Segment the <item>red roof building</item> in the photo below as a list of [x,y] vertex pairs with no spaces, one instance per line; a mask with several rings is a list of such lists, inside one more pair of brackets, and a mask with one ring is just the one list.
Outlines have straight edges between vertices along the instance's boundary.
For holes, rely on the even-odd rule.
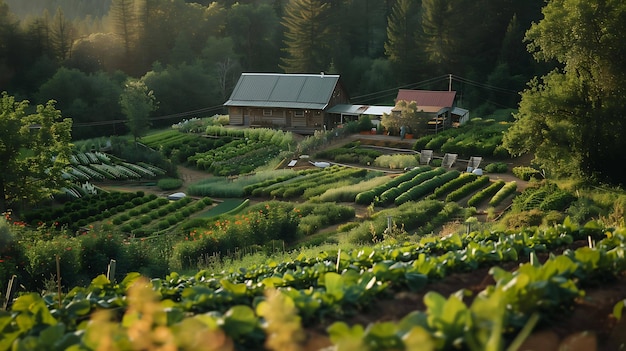
[[[396,105],[399,101],[414,102],[417,106],[417,110],[421,113],[427,114],[430,118],[428,125],[428,132],[436,133],[452,126],[458,126],[465,123],[469,118],[469,111],[455,107],[456,91],[441,91],[419,90],[412,90],[400,89],[397,94]],[[392,110],[396,113],[401,113],[397,107]]]
[[420,107],[424,106],[445,108],[446,107],[450,108],[454,106],[454,102],[456,95],[456,91],[439,91],[417,90],[410,90],[400,89],[397,95],[396,102],[402,100],[409,102],[414,101]]

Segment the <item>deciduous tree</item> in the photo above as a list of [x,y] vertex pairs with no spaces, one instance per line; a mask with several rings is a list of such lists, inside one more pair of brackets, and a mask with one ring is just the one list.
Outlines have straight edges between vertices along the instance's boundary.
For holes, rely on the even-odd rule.
[[61,112],[54,107],[54,101],[50,101],[44,105],[37,105],[35,113],[29,113],[29,104],[27,100],[19,102],[5,92],[0,96],[0,212],[4,212],[11,207],[20,205],[24,203],[32,203],[51,195],[54,191],[65,185],[62,175],[62,171],[68,164],[68,158],[71,151],[70,143],[72,119],[62,117]]
[[141,137],[147,132],[150,126],[149,114],[156,109],[156,102],[153,91],[149,90],[143,81],[134,81],[130,80],[127,84],[120,98],[120,103],[122,111],[127,119],[127,125],[136,142]]
[[561,0],[548,2],[543,9],[544,18],[527,30],[526,37],[530,50],[538,60],[555,61],[560,66],[541,78],[532,80],[528,89],[523,92],[516,123],[504,137],[504,144],[512,154],[534,153],[536,163],[554,175],[578,174],[614,183],[624,183],[622,168],[618,166],[626,161],[625,151],[626,147],[626,107],[623,102],[626,79],[626,48],[623,44],[626,40],[626,3],[619,0]]

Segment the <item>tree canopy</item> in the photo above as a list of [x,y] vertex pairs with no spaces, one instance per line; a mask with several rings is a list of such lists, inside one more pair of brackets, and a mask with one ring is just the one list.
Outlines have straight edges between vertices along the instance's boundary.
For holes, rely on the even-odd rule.
[[285,37],[285,50],[287,57],[283,58],[283,63],[282,68],[289,73],[309,73],[314,72],[327,71],[330,66],[330,58],[329,51],[332,32],[330,29],[329,16],[330,4],[324,1],[318,0],[290,0],[285,9],[285,15],[283,18],[283,24],[286,28]]
[[153,91],[149,90],[143,81],[129,81],[126,85],[125,89],[120,98],[120,103],[122,111],[127,116],[127,124],[130,131],[136,141],[147,133],[150,126],[149,113],[156,109],[156,103]]
[[62,118],[61,112],[54,107],[54,101],[50,101],[44,105],[37,105],[35,113],[29,113],[30,108],[27,100],[19,102],[3,91],[0,101],[0,212],[4,212],[11,207],[40,200],[50,195],[56,190],[61,188],[65,182],[62,177],[62,170],[69,164],[68,159],[70,152],[71,130],[72,120],[68,118]]
[[534,153],[537,165],[554,175],[577,175],[613,183],[624,183],[621,165],[626,159],[623,152],[626,148],[626,106],[623,102],[626,79],[626,48],[623,44],[626,40],[626,3],[618,0],[561,0],[549,2],[543,9],[544,18],[529,29],[526,34],[529,49],[538,60],[553,60],[559,63],[560,67],[538,79],[532,80],[522,95],[517,121],[504,137],[505,146],[513,154]]

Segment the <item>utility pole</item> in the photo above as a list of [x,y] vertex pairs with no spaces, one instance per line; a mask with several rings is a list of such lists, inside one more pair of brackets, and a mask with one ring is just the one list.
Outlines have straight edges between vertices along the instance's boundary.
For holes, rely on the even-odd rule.
[[451,91],[452,81],[452,74],[447,75],[449,76],[449,90],[447,91]]

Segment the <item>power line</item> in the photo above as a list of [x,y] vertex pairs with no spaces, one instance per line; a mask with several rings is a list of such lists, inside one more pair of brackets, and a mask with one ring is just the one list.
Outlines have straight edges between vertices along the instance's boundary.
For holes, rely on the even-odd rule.
[[514,94],[519,94],[519,91],[498,87],[491,85],[474,81],[469,79],[454,75],[452,75],[452,78],[457,81],[463,83],[483,88],[489,90],[505,93]]
[[519,91],[495,86],[483,83],[466,78],[451,74],[449,75],[444,75],[418,82],[399,86],[392,88],[357,96],[352,98],[353,102],[364,101],[369,101],[386,97],[396,95],[398,90],[408,88],[408,89],[415,88],[442,81],[450,80],[488,90],[496,92],[515,95],[519,94]]
[[376,98],[380,98],[390,96],[397,95],[397,91],[401,89],[410,89],[419,87],[423,86],[448,79],[448,75],[444,75],[437,77],[414,83],[407,84],[384,90],[376,92],[366,94],[358,96],[352,98],[353,101],[370,100]]
[[[184,117],[198,114],[217,110],[223,108],[223,105],[217,105],[213,106],[194,110],[177,113],[153,117],[150,117],[149,120],[153,121],[158,120],[162,120],[174,118]],[[98,121],[90,122],[74,123],[73,126],[76,127],[88,127],[110,125],[122,123],[126,123],[128,120],[122,120],[119,119],[115,120]]]

